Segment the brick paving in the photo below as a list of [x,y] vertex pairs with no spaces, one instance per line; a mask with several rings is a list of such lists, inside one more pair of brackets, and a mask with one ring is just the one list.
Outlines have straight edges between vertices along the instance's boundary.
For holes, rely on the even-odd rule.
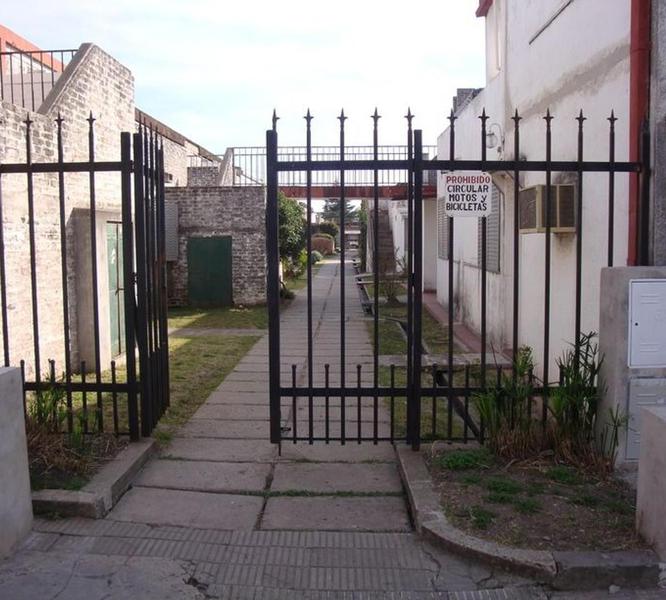
[[[292,599],[417,599],[477,600],[547,598],[545,592],[528,581],[450,554],[422,540],[412,530],[391,444],[283,444],[281,456],[268,441],[267,340],[265,336],[254,346],[161,455],[147,465],[110,515],[105,520],[68,519],[38,520],[27,543],[11,560],[0,563],[0,598],[15,600],[38,598],[97,599],[157,598]],[[323,384],[323,364],[339,365],[339,267],[329,263],[321,267],[313,284],[315,332],[315,383]],[[356,364],[363,364],[362,380],[370,378],[371,350],[351,268],[345,272],[347,287],[347,371],[355,376]],[[297,364],[297,378],[303,381],[305,358],[305,290],[282,315],[283,382],[291,381],[291,363]],[[305,400],[298,399],[295,414],[290,400],[283,404],[284,425],[306,432],[309,424]],[[315,403],[314,434],[324,432],[322,405]],[[346,425],[349,434],[357,433],[356,410]],[[361,399],[362,414],[374,410],[373,399]],[[331,366],[332,385],[338,380],[339,366]],[[381,423],[386,423],[385,408],[377,406]],[[361,420],[361,429],[371,431],[371,422]]]

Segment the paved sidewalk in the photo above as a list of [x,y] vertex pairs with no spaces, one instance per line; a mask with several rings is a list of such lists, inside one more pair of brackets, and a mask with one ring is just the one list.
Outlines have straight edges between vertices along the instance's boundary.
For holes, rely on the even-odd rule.
[[[12,560],[0,564],[0,599],[64,598],[68,599],[147,598],[451,598],[545,598],[526,581],[457,557],[422,541],[413,531],[391,444],[283,443],[281,456],[269,441],[267,336],[258,342],[180,431],[162,455],[150,461],[106,520],[38,520],[27,544]],[[331,385],[339,382],[340,275],[338,264],[325,263],[313,283],[313,318],[315,330],[315,383],[323,384],[323,364],[331,364]],[[355,384],[359,363],[363,382],[370,382],[372,354],[350,264],[346,270],[347,359],[345,364],[349,383]],[[306,353],[306,290],[301,291],[281,319],[284,384],[291,382],[291,364],[297,365],[296,377],[303,382]],[[290,399],[283,403],[284,424],[302,433],[308,431],[307,399],[298,399],[295,413]],[[373,399],[361,399],[361,434],[372,432]],[[358,403],[348,398],[347,435],[358,435]],[[324,436],[324,406],[319,399],[314,404],[313,434]],[[331,400],[331,435],[338,436],[340,428],[340,404]],[[380,436],[387,432],[388,416],[380,404]]]

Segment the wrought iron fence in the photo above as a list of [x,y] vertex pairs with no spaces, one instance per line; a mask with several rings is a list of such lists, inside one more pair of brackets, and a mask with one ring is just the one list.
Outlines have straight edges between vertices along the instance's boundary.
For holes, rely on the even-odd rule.
[[39,108],[67,65],[72,59],[78,50],[73,49],[63,50],[44,50],[30,51],[14,50],[0,52],[0,98],[35,112]]
[[[514,113],[513,159],[489,160],[486,153],[486,111],[479,116],[480,158],[456,158],[456,115],[450,113],[449,158],[430,158],[422,143],[422,131],[412,129],[412,114],[407,114],[406,151],[398,157],[381,155],[378,143],[378,114],[373,115],[371,152],[356,153],[345,145],[345,112],[340,115],[339,145],[316,157],[311,142],[311,122],[306,116],[305,152],[280,151],[276,128],[266,131],[270,418],[272,442],[356,442],[405,441],[417,449],[423,439],[442,439],[452,441],[485,440],[485,425],[470,398],[502,384],[504,374],[515,380],[513,369],[520,346],[519,329],[521,310],[520,284],[523,273],[520,258],[520,174],[537,171],[545,176],[545,208],[543,286],[542,356],[536,357],[544,367],[539,381],[530,370],[525,376],[531,387],[527,410],[546,427],[549,416],[549,397],[558,380],[549,370],[551,359],[551,319],[554,310],[567,310],[566,306],[551,305],[553,285],[551,246],[553,229],[551,205],[554,173],[569,173],[576,181],[574,328],[570,338],[580,342],[583,274],[583,209],[584,197],[583,176],[594,174],[608,179],[607,265],[612,266],[614,253],[615,175],[622,172],[650,176],[647,153],[640,162],[615,161],[615,115],[608,117],[608,160],[592,161],[584,158],[584,114],[577,116],[577,152],[575,160],[552,160],[552,114],[544,115],[545,160],[521,159],[520,114]],[[341,196],[339,273],[351,268],[346,251],[344,210],[346,191],[356,172],[371,175],[372,198],[369,203],[372,250],[370,270],[373,354],[370,372],[359,363],[351,369],[346,338],[350,311],[346,298],[345,275],[339,278],[339,348],[327,347],[330,358],[324,365],[314,363],[312,260],[307,260],[307,357],[301,374],[297,364],[282,364],[280,328],[278,230],[278,191],[285,181],[305,182],[308,255],[312,250],[312,189],[317,177],[338,182]],[[488,365],[487,217],[480,217],[480,347],[477,365],[458,360],[454,345],[456,293],[454,254],[455,218],[445,217],[448,249],[447,280],[446,354],[439,364],[423,354],[423,267],[424,173],[429,172],[469,171],[500,172],[513,174],[513,218],[507,225],[513,240],[512,272],[511,349],[505,365]],[[407,174],[407,257],[404,290],[406,297],[406,352],[403,364],[380,365],[380,323],[379,203],[382,172]],[[385,428],[377,416],[384,408],[390,413]],[[649,197],[642,198],[641,215],[647,208]],[[362,415],[370,411],[370,425]],[[282,375],[291,374],[285,383]]]
[[[25,122],[25,162],[0,163],[0,311],[2,319],[2,348],[4,366],[20,364],[23,374],[26,415],[47,396],[55,414],[55,428],[67,432],[128,434],[132,440],[149,435],[169,403],[169,373],[167,337],[164,220],[164,161],[161,141],[153,132],[142,127],[134,134],[120,133],[120,161],[99,161],[95,155],[95,120],[91,114],[88,120],[88,160],[76,162],[66,160],[63,140],[64,118],[56,119],[57,160],[53,162],[33,162],[32,122],[29,116]],[[114,179],[112,195],[119,212],[117,219],[121,234],[113,251],[117,253],[114,269],[119,278],[116,289],[105,289],[99,269],[99,249],[109,243],[100,244],[99,219],[103,219],[98,202],[98,179]],[[102,365],[102,331],[106,330],[108,315],[102,314],[99,298],[115,292],[118,296],[118,335],[124,342],[124,355]],[[75,348],[71,331],[86,307],[79,297],[72,299],[72,278],[80,278],[78,290],[86,290],[90,313],[86,318],[92,330],[92,365],[84,360],[74,364]],[[7,244],[6,233],[10,226],[20,227],[15,215],[23,206],[27,207],[28,283],[24,280],[22,267],[7,261],[8,252],[17,250]],[[40,224],[53,187],[57,188],[57,238],[44,234]],[[9,314],[21,307],[7,302],[10,285],[15,295],[18,291],[31,307],[28,322],[19,322]],[[47,270],[60,269],[60,290],[49,290],[46,298],[40,280]],[[78,198],[77,208],[86,212],[85,228],[71,232],[71,197]],[[45,345],[55,339],[61,346],[61,361],[48,357],[46,371],[43,363]],[[56,248],[60,258],[59,264],[46,264],[39,251],[46,244],[51,252]],[[19,332],[31,326],[31,350],[18,342]],[[60,315],[48,301],[50,294],[61,295]],[[70,261],[76,255],[77,260],[85,260],[86,268],[72,272]],[[77,174],[87,178],[87,186],[78,188],[72,180]],[[81,250],[80,239],[89,235],[89,248]],[[52,328],[46,341],[42,326],[47,321]],[[56,178],[44,187],[37,177]],[[82,330],[80,318],[76,332],[80,342]],[[9,177],[14,177],[10,191],[5,184]],[[16,177],[24,179],[24,185],[17,185]],[[3,218],[3,213],[14,213],[8,218]],[[55,352],[53,342],[48,349]]]

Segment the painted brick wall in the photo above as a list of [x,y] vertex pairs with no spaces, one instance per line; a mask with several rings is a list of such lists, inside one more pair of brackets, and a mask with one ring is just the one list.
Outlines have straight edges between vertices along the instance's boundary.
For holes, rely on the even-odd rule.
[[265,302],[266,285],[265,232],[265,188],[217,187],[189,187],[166,189],[166,203],[174,202],[178,204],[179,220],[179,260],[170,264],[170,281],[169,298],[172,305],[188,305],[187,292],[188,276],[187,263],[187,244],[190,237],[232,236],[232,275],[233,299],[236,304],[256,304]]
[[[130,71],[96,46],[84,44],[36,114],[32,112],[32,161],[37,162],[57,161],[56,127],[54,120],[60,112],[63,119],[65,161],[88,160],[88,117],[91,110],[95,119],[95,154],[97,160],[120,160],[120,131],[134,131],[134,82]],[[58,176],[50,174],[34,175],[36,262],[41,358],[40,370],[45,373],[48,367],[47,358],[55,358],[59,374],[64,368],[63,323],[58,192]],[[33,323],[31,306],[28,220],[27,180],[25,175],[2,175],[3,224],[6,250],[8,317],[11,364],[17,365],[20,359],[26,359],[26,373],[33,374]],[[78,361],[78,337],[80,324],[86,322],[77,315],[76,281],[77,249],[74,233],[74,209],[88,209],[90,200],[88,174],[69,174],[65,176],[66,194],[65,211],[68,237],[68,288],[73,361]],[[0,162],[26,162],[25,120],[29,112],[3,101],[0,108]],[[120,182],[118,174],[98,174],[96,178],[97,206],[111,214],[120,214]],[[104,288],[99,294],[109,294]]]

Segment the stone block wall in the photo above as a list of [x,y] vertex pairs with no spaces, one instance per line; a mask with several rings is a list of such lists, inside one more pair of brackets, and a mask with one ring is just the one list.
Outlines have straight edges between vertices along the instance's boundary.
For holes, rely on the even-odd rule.
[[169,300],[171,305],[183,306],[188,304],[188,280],[187,249],[188,239],[194,237],[232,236],[232,274],[233,300],[235,304],[257,304],[265,302],[266,286],[265,229],[265,188],[235,187],[187,187],[166,189],[166,203],[178,203],[179,225],[179,247],[178,260],[169,264],[170,278]]
[[[63,119],[64,161],[83,161],[88,159],[88,118],[91,112],[95,120],[95,160],[120,160],[120,132],[134,130],[134,81],[130,71],[96,46],[83,44],[37,112],[33,113],[6,102],[0,104],[0,163],[22,163],[26,161],[25,119],[29,116],[33,122],[31,146],[32,162],[53,162],[57,161],[56,118],[59,113]],[[31,303],[29,233],[27,179],[25,175],[2,175],[2,218],[7,276],[8,323],[10,347],[10,363],[15,366],[24,358],[28,377],[34,373],[33,326]],[[63,321],[58,184],[58,176],[54,174],[37,174],[33,176],[34,195],[37,287],[42,374],[47,371],[49,357],[57,361],[56,372],[64,371]],[[77,275],[74,239],[73,210],[90,210],[89,176],[83,173],[65,175],[67,240],[68,285],[72,359],[78,363],[79,319],[77,315],[76,279]],[[120,176],[115,174],[96,174],[96,203],[98,210],[120,216]],[[108,298],[108,289],[99,289],[99,298]],[[98,264],[101,273],[107,266]],[[106,244],[106,240],[98,240],[98,244]]]

